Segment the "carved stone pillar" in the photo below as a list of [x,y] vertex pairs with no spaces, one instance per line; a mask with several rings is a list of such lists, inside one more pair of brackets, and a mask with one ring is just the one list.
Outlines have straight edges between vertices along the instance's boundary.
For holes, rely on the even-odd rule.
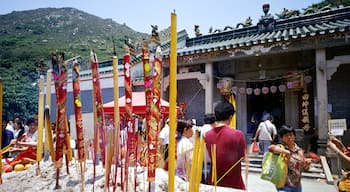
[[207,77],[207,80],[205,88],[204,86],[205,92],[205,113],[213,113],[213,92],[214,86],[213,69],[213,64],[211,63],[206,63],[205,66],[205,73]]
[[317,112],[316,120],[317,118],[316,125],[318,128],[318,134],[319,138],[318,142],[319,148],[318,153],[321,154],[325,154],[326,144],[328,137],[328,113],[327,108],[328,104],[327,81],[327,69],[326,54],[326,50],[324,49],[317,49],[316,52],[316,96],[317,100],[316,105]]

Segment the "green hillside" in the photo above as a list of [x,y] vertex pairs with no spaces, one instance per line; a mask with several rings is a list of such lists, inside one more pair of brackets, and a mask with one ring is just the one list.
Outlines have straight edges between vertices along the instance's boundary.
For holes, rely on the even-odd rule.
[[13,119],[15,116],[28,117],[37,111],[37,101],[38,89],[35,83],[38,79],[37,64],[40,62],[47,63],[51,51],[65,52],[65,58],[68,59],[80,55],[83,59],[83,63],[89,65],[88,61],[90,52],[93,48],[97,54],[98,59],[102,61],[111,59],[113,52],[112,38],[116,43],[116,51],[119,58],[123,57],[123,48],[125,37],[131,38],[132,42],[138,42],[143,38],[149,37],[149,34],[140,33],[133,30],[127,26],[119,24],[110,19],[103,19],[93,15],[71,8],[43,8],[34,10],[15,12],[0,16],[0,77],[2,77],[4,93],[3,100],[3,110],[4,118]]

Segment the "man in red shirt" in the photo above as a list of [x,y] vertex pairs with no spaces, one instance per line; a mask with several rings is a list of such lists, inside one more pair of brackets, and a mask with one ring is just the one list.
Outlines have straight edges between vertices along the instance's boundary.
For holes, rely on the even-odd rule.
[[[206,147],[210,155],[212,166],[216,167],[216,176],[217,174],[216,185],[219,186],[228,187],[245,190],[245,186],[242,178],[241,171],[241,162],[245,156],[245,152],[246,144],[244,135],[242,131],[232,129],[228,126],[235,111],[233,106],[229,102],[225,101],[221,101],[216,105],[215,110],[215,114],[216,120],[215,127],[206,133],[205,136]],[[213,160],[211,148],[215,145],[216,147],[216,165],[213,165]],[[211,184],[216,184],[213,182],[212,180]],[[213,174],[211,169],[211,175]]]

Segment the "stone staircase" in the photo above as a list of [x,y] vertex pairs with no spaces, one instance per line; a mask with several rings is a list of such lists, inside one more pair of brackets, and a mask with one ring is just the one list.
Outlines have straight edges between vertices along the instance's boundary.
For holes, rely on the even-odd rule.
[[[321,162],[312,162],[310,167],[309,171],[301,173],[303,178],[322,179],[327,179],[326,176],[325,170],[322,165]],[[249,155],[248,153],[249,166],[248,168],[249,172],[260,173],[261,173],[262,167],[262,163],[263,155],[253,154],[255,153],[250,153]],[[246,163],[244,162],[242,162],[242,170],[245,170],[246,168]]]

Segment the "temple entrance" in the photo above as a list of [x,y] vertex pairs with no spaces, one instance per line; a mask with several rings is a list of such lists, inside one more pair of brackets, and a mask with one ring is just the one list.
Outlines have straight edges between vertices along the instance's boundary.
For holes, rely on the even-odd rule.
[[[267,113],[272,114],[274,119],[273,123],[275,124],[277,129],[285,122],[285,118],[284,97],[284,93],[282,93],[278,91],[272,94],[270,90],[268,94],[259,93],[261,94],[259,95],[255,95],[253,91],[253,93],[247,96],[247,118],[248,122],[247,123],[248,127],[247,132],[253,134],[255,134],[255,132],[259,124]],[[255,87],[260,87],[260,88],[264,86],[263,84],[257,86]]]

